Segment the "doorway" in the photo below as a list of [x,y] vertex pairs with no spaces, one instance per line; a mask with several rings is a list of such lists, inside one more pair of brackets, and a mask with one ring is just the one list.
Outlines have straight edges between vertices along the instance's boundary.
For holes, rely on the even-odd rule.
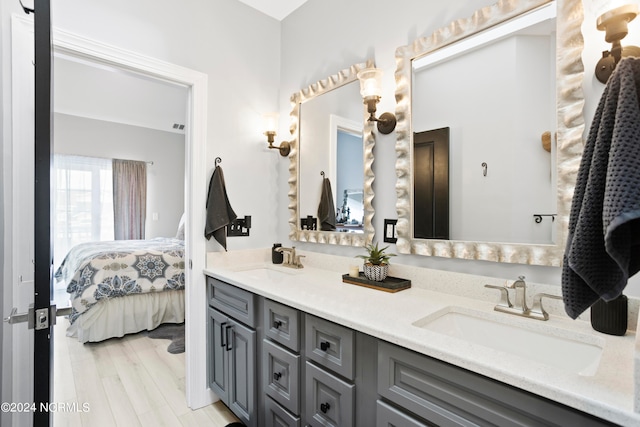
[[[206,289],[202,272],[205,266],[206,250],[205,240],[197,224],[204,224],[204,208],[206,193],[206,141],[207,79],[205,74],[90,40],[57,29],[53,26],[53,49],[55,53],[116,68],[124,72],[135,73],[142,77],[185,87],[188,92],[187,119],[185,123],[185,173],[184,204],[186,212],[185,257],[188,262],[188,267],[185,272],[185,282],[189,284],[185,297],[186,322],[192,326],[187,328],[186,345],[186,394],[188,406],[198,408],[213,402],[214,397],[208,389],[205,377],[201,373],[206,371],[206,307],[200,303],[206,299]],[[29,379],[34,367],[22,366],[27,362],[23,355],[32,353],[32,345],[27,333],[16,327],[13,333],[13,356],[10,371],[22,373],[12,377],[12,396],[29,396],[33,395],[32,383]],[[33,247],[24,247],[31,239],[19,239],[14,231],[11,244],[16,248],[9,262],[15,267],[23,258],[29,262]],[[11,218],[15,229],[17,219],[27,219],[23,213],[33,212],[32,199],[20,193],[20,189],[13,188],[12,192],[17,200],[24,202],[26,206],[13,206],[14,214]],[[14,133],[33,128],[33,115],[15,115],[16,104],[24,100],[15,99],[14,104]],[[33,40],[33,20],[15,15],[12,19],[12,31],[22,31]],[[28,285],[29,276],[21,276],[22,281],[16,285],[13,291],[14,302],[30,290],[33,299],[33,288]],[[12,58],[14,76],[22,73],[27,76],[32,68],[32,61],[18,61]],[[13,161],[14,174],[23,164],[33,164],[28,156],[19,159],[14,152]],[[13,182],[28,187],[29,181],[21,182],[14,177]],[[29,140],[28,136],[20,135],[14,141]],[[13,268],[14,273],[18,272],[18,268]]]
[[123,72],[133,73],[141,78],[155,80],[170,84],[186,87],[188,92],[187,115],[185,122],[185,230],[185,277],[186,289],[185,300],[186,322],[186,395],[188,405],[192,408],[200,408],[213,402],[215,396],[208,388],[206,377],[201,373],[206,371],[206,307],[202,303],[206,298],[206,288],[202,271],[205,267],[206,249],[206,241],[198,225],[205,223],[205,207],[207,169],[206,164],[206,149],[207,75],[196,71],[91,40],[57,29],[53,22],[53,54],[71,57],[114,68]]

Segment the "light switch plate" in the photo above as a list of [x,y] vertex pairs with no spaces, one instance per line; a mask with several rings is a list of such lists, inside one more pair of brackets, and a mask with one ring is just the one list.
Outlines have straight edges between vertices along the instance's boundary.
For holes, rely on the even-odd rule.
[[397,243],[397,234],[396,229],[397,219],[384,219],[384,236],[383,241],[389,243]]

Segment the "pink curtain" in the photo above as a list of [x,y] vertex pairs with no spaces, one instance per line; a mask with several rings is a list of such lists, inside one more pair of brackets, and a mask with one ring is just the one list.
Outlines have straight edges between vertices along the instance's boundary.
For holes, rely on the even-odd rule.
[[113,159],[113,193],[114,215],[114,232],[116,240],[124,240],[145,239],[146,206],[147,180],[146,167],[146,162],[126,160]]

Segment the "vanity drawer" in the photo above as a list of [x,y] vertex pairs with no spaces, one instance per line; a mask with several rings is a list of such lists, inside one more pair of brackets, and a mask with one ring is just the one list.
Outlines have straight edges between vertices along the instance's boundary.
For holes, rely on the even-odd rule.
[[264,299],[264,306],[263,315],[265,335],[270,338],[295,352],[299,352],[300,348],[300,339],[299,332],[300,320],[300,315],[299,311],[295,309],[268,299]]
[[352,427],[354,424],[355,385],[347,383],[342,380],[307,361],[305,371],[306,375],[305,382],[305,386],[306,416],[308,425],[316,427]]
[[207,282],[209,305],[216,308],[225,314],[251,327],[256,327],[256,322],[257,296],[250,292],[211,277],[207,277]]
[[376,401],[376,427],[393,427],[397,426],[410,427],[430,427],[426,424],[419,421],[398,409],[380,400]]
[[320,318],[307,314],[305,317],[305,351],[307,358],[316,362],[351,380],[354,378],[354,331],[350,329]]
[[378,391],[381,396],[436,425],[497,425],[501,426],[522,425],[593,426],[612,425],[604,421],[574,409],[511,386],[386,342],[380,341],[378,347]]
[[271,399],[268,396],[265,400],[265,427],[300,427],[301,425],[300,418],[291,414]]
[[266,339],[263,342],[263,380],[265,393],[290,411],[296,414],[300,413],[299,401],[300,391],[300,376],[299,372],[300,360],[300,356],[292,353]]

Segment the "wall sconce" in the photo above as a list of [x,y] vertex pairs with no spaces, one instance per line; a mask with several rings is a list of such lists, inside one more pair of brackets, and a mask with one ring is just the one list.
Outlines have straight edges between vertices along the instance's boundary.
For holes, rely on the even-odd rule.
[[367,68],[357,72],[357,77],[360,82],[360,92],[367,107],[370,115],[368,121],[376,121],[378,130],[381,134],[389,134],[395,129],[396,123],[396,118],[394,114],[387,112],[383,113],[379,118],[375,118],[376,108],[376,104],[380,101],[382,90],[382,71],[375,68]]
[[281,156],[285,157],[289,155],[291,146],[289,142],[285,141],[281,142],[279,146],[273,145],[275,140],[277,126],[278,120],[278,113],[268,113],[263,115],[265,132],[263,134],[267,136],[268,146],[269,149],[278,149]]
[[603,51],[603,57],[597,62],[595,73],[597,79],[606,85],[609,77],[622,57],[633,56],[640,56],[640,48],[633,46],[622,47],[620,42],[628,33],[628,28],[627,24],[635,18],[638,14],[638,8],[637,4],[626,4],[622,6],[610,8],[616,5],[611,2],[607,2],[608,8],[604,9],[606,11],[597,17],[597,29],[601,31],[605,31],[605,40],[612,44],[611,51]]

